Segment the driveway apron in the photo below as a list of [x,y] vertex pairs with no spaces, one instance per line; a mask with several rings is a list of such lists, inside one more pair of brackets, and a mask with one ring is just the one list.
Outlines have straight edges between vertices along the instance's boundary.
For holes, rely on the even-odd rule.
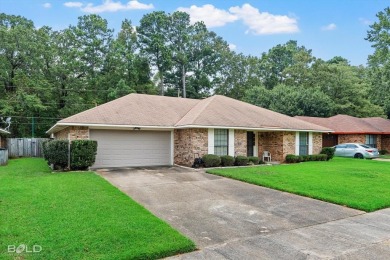
[[274,190],[218,176],[208,174],[201,170],[195,170],[179,167],[151,167],[149,168],[129,168],[98,170],[100,175],[156,215],[187,236],[195,242],[200,251],[174,257],[186,259],[269,259],[329,258],[338,257],[355,259],[366,254],[374,254],[375,258],[390,255],[390,210],[383,210],[368,214],[360,211],[284,192]]

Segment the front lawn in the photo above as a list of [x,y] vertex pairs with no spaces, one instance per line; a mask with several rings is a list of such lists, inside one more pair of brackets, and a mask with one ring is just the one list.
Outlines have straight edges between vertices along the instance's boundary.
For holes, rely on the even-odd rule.
[[[191,251],[195,249],[194,243],[159,219],[93,172],[51,173],[45,162],[41,159],[28,158],[24,159],[10,160],[8,166],[0,167],[0,258],[17,259],[33,258],[40,259],[153,259]],[[32,250],[34,244],[37,252],[42,247],[42,252],[35,253],[8,253],[8,245],[18,246],[22,244],[26,245],[28,250]]]
[[386,154],[384,155],[380,155],[380,158],[385,159],[390,159],[390,154]]
[[335,158],[328,162],[309,162],[287,165],[221,169],[211,169],[206,172],[227,177],[262,186],[289,192],[330,202],[366,211],[373,211],[390,206],[390,166],[389,162],[343,158]]

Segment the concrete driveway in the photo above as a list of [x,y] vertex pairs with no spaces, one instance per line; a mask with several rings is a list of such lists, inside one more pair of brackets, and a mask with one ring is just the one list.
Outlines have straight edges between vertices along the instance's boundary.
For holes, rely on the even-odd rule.
[[195,170],[178,167],[160,167],[158,168],[136,168],[105,170],[99,170],[100,175],[159,217],[190,238],[196,243],[200,251],[175,257],[185,259],[283,259],[330,258],[337,257],[354,259],[359,258],[365,259],[369,258],[378,259],[390,256],[390,209],[368,214],[360,211],[312,199],[249,184],[205,173],[201,170]]

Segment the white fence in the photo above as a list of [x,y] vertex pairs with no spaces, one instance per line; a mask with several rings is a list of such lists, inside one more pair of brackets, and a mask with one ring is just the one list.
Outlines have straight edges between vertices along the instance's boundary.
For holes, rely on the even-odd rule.
[[46,138],[8,138],[7,140],[7,144],[8,154],[10,158],[23,157],[43,157],[42,143],[47,140],[50,140]]

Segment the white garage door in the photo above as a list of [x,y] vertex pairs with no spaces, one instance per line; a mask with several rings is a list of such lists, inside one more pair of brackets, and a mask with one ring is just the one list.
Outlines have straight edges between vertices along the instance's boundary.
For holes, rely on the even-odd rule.
[[139,166],[151,166],[170,165],[171,150],[170,145],[171,133],[167,131],[133,131],[111,130],[96,130],[90,129],[90,139],[98,141],[97,155],[93,168],[114,167]]

